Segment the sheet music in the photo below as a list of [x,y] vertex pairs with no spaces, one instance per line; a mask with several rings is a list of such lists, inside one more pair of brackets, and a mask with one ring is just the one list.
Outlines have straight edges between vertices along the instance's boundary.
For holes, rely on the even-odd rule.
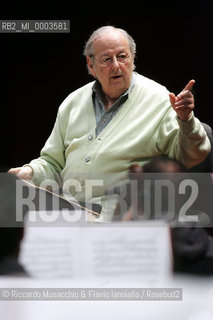
[[166,224],[157,222],[131,222],[116,222],[105,224],[90,223],[80,224],[70,227],[58,225],[47,227],[48,226],[41,227],[40,221],[39,227],[32,227],[26,226],[25,236],[21,248],[20,261],[33,277],[43,279],[59,279],[64,278],[68,279],[87,278],[113,279],[129,277],[134,278],[148,279],[153,281],[161,279],[171,273],[171,250],[170,245],[169,230]]
[[60,228],[30,228],[26,232],[26,236],[24,241],[21,247],[20,262],[25,266],[29,273],[32,277],[44,279],[46,278],[50,279],[59,278],[73,278],[73,266],[75,263],[74,258],[73,247],[75,250],[75,246],[72,242],[77,235],[75,235],[76,231],[75,228],[68,229]]
[[[81,267],[81,273],[88,277],[96,277],[112,279],[113,278],[129,278],[153,280],[165,278],[171,271],[170,241],[169,238],[168,229],[166,225],[156,226],[155,223],[151,226],[145,227],[146,224],[133,222],[122,225],[124,223],[117,223],[114,227],[111,223],[109,227],[86,228],[84,231],[84,252],[88,253],[83,256],[87,268],[84,271]],[[137,228],[133,226],[137,224]]]

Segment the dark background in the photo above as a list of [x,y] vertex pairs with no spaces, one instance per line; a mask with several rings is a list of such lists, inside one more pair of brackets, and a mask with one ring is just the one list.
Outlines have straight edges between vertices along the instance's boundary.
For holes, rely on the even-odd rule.
[[69,93],[93,79],[88,75],[85,60],[82,54],[84,45],[90,34],[98,27],[109,24],[123,28],[129,32],[135,40],[137,45],[136,71],[164,85],[171,91],[177,94],[181,91],[190,79],[195,79],[194,93],[196,102],[195,114],[202,121],[207,123],[213,127],[212,80],[212,61],[213,1],[204,1],[184,2],[180,1],[171,8],[169,4],[164,7],[161,3],[157,5],[151,2],[126,3],[118,4],[112,1],[97,4],[91,3],[87,4],[79,3],[79,7],[69,8],[61,4],[52,4],[45,9],[26,5],[21,10],[20,5],[1,8],[1,20],[6,19],[66,19],[70,20],[70,34],[0,34],[0,56],[1,106],[0,110],[1,122],[1,157],[0,162],[1,170],[5,171],[11,167],[20,166],[39,156],[39,152],[51,132],[59,106]]

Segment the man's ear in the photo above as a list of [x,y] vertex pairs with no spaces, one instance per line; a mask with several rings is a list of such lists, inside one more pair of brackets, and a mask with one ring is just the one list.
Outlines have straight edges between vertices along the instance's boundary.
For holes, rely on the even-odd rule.
[[130,165],[129,169],[129,173],[142,173],[143,172],[143,168],[138,164],[137,163]]
[[94,72],[93,62],[91,57],[87,56],[86,58],[88,67],[90,74],[94,76],[95,77],[96,77],[95,70]]
[[128,176],[130,179],[134,179],[136,178],[136,174],[137,174],[137,178],[141,177],[142,172],[143,174],[143,169],[141,165],[140,167],[140,165],[136,163],[137,164],[134,164],[130,165],[128,172]]

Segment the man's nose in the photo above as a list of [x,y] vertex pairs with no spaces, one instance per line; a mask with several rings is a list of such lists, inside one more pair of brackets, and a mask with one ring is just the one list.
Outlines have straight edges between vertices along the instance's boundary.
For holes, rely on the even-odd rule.
[[120,66],[116,56],[115,56],[111,59],[113,59],[112,62],[112,67],[117,68],[121,67]]

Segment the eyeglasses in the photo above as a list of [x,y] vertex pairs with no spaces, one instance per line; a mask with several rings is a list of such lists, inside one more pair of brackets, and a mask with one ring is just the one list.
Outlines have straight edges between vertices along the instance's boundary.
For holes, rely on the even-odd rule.
[[120,63],[125,64],[129,58],[129,56],[128,55],[123,53],[124,54],[120,54],[115,57],[117,58],[109,57],[104,57],[100,59],[95,58],[92,54],[91,57],[91,58],[98,61],[99,62],[103,65],[108,67],[109,66],[115,61],[115,59]]

